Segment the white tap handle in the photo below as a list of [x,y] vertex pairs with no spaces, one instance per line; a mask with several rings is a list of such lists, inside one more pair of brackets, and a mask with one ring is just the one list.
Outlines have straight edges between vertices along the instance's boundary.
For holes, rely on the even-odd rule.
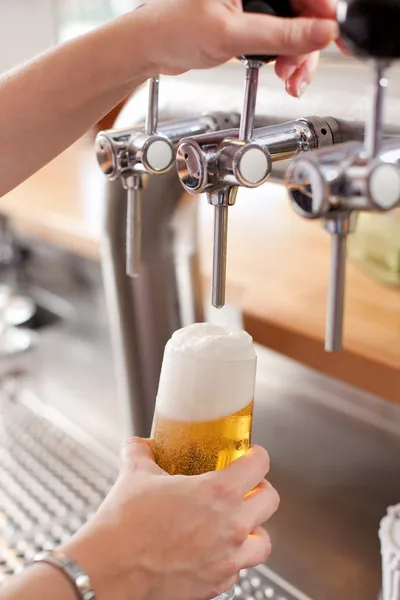
[[379,535],[381,543],[382,567],[382,576],[383,580],[382,595],[382,600],[400,600],[400,504],[393,507],[388,507],[387,514],[382,520],[380,526]]

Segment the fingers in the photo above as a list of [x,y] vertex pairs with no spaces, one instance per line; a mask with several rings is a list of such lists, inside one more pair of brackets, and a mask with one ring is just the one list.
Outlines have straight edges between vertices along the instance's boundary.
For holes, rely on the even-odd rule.
[[304,63],[308,60],[309,56],[308,54],[300,54],[302,55],[288,56],[282,56],[278,58],[275,65],[275,69],[276,73],[280,79],[286,83]]
[[264,479],[254,490],[247,495],[239,512],[239,520],[245,522],[249,531],[251,531],[269,520],[279,507],[280,501],[279,495],[272,485]]
[[265,562],[269,558],[271,551],[271,543],[268,534],[263,527],[257,527],[254,531],[247,539],[241,547],[237,554],[236,560],[235,562],[240,565],[240,569],[251,568]]
[[324,19],[302,18],[288,19],[249,13],[239,15],[235,14],[231,20],[229,27],[229,42],[232,55],[252,54],[289,55],[307,54],[323,48],[338,38],[338,27],[336,21]]
[[157,465],[154,460],[154,456],[151,448],[151,444],[150,440],[136,437],[133,437],[128,439],[122,444],[120,452],[120,459],[121,471],[128,471],[132,472],[138,470],[138,469],[145,470],[155,473],[165,473]]
[[227,489],[234,489],[236,498],[242,498],[262,481],[269,470],[270,464],[268,453],[265,449],[259,446],[253,446],[245,455],[237,459],[223,469],[212,474],[212,478],[219,478],[221,482],[225,485]]
[[353,56],[353,54],[342,39],[340,39],[336,41],[336,43],[341,52],[346,56]]
[[298,98],[302,96],[310,84],[317,71],[319,62],[319,52],[314,52],[306,57],[302,56],[298,57],[282,57],[278,59],[276,66],[276,71],[278,75],[286,83],[286,91],[291,95]]

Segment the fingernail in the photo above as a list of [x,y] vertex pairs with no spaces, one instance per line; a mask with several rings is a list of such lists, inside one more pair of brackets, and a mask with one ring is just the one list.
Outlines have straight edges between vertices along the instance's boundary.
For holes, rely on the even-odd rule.
[[297,69],[297,65],[292,65],[290,66],[284,67],[281,73],[280,77],[283,81],[287,81],[289,79],[293,76]]
[[286,91],[289,95],[294,96],[296,95],[293,90],[293,85],[291,80],[289,79],[286,83],[285,87]]
[[297,97],[300,98],[303,96],[306,91],[308,87],[308,82],[304,80],[300,82],[300,83],[297,90]]
[[338,24],[334,21],[324,19],[316,19],[312,27],[311,32],[311,37],[312,41],[318,48],[322,48],[326,46],[333,41],[339,39],[339,33]]

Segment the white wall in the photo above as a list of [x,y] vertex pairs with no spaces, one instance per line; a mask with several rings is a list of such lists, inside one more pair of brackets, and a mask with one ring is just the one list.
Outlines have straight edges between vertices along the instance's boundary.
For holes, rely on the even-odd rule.
[[56,5],[55,0],[0,0],[0,73],[32,57],[55,43],[57,38]]

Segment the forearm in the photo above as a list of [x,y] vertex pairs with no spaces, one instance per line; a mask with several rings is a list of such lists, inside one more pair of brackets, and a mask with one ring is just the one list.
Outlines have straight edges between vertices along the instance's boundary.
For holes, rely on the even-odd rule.
[[76,591],[65,575],[50,565],[42,564],[37,564],[28,568],[21,574],[15,577],[2,589],[0,594],[1,600],[55,600],[76,600]]
[[145,52],[132,52],[132,39],[136,39],[138,49],[142,47],[141,38],[146,34],[138,11],[127,18],[118,20],[91,33],[41,55],[26,65],[0,78],[0,130],[1,150],[0,173],[0,196],[13,188],[64,150],[96,123],[135,88],[146,80],[151,74],[151,67],[146,63]]

